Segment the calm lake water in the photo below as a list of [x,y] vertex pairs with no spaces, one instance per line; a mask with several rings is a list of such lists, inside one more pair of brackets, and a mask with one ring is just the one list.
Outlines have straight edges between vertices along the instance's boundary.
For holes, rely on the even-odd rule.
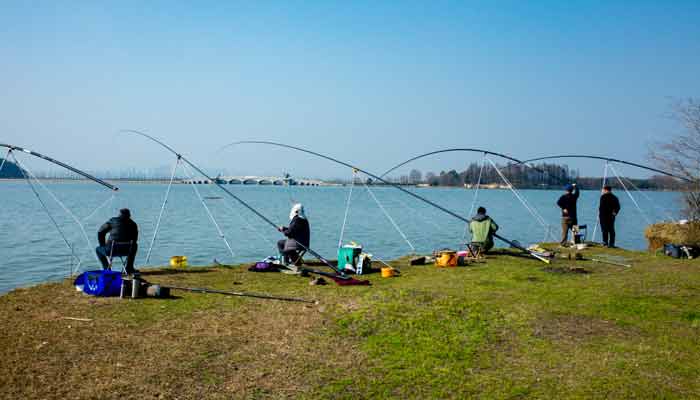
[[[232,255],[222,240],[191,185],[174,185],[148,265],[166,265],[172,255],[186,255],[191,265],[210,264],[215,259],[223,263],[251,262],[276,253],[275,243],[282,235],[212,185],[197,185],[235,253]],[[0,293],[19,287],[62,278],[70,274],[70,251],[25,181],[0,183]],[[80,270],[100,268],[94,254],[99,226],[120,208],[128,207],[140,228],[139,251],[136,268],[143,267],[167,185],[151,184],[124,184],[113,198],[110,192],[90,183],[45,183],[47,187],[83,222],[87,235],[87,241],[76,223],[42,188],[38,188],[42,198],[82,261]],[[305,205],[312,229],[312,248],[328,258],[335,258],[349,187],[301,187],[228,185],[229,189],[277,223],[286,225],[291,201],[299,201]],[[393,188],[374,188],[372,192],[403,232],[417,252],[422,253],[445,247],[455,248],[463,240],[464,226],[460,221]],[[397,231],[365,188],[355,185],[344,238],[363,244],[367,251],[382,259],[389,259],[410,253],[412,249]],[[617,193],[623,209],[617,223],[619,247],[643,249],[645,245],[643,231],[648,222],[678,218],[679,193],[661,192],[634,193],[635,199],[644,213],[639,212],[626,193]],[[477,205],[484,205],[501,227],[499,233],[508,238],[528,244],[544,240],[547,231],[509,190],[480,190]],[[476,190],[421,188],[411,188],[417,193],[466,217],[471,206]],[[521,194],[551,228],[550,240],[559,235],[559,211],[555,205],[560,191],[522,190]],[[579,223],[589,225],[589,238],[595,223],[599,191],[583,191],[579,203]],[[101,205],[105,206],[93,213]]]

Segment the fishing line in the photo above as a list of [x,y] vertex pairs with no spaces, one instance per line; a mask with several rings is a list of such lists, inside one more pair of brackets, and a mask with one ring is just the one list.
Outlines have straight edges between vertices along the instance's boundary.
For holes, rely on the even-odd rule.
[[[84,238],[89,252],[91,246],[90,241],[82,223],[80,221],[77,216],[68,209],[61,200],[56,197],[42,182],[38,180],[36,176],[23,164],[15,157],[13,152],[13,158],[17,164],[20,168],[25,169],[28,174],[35,180],[37,184],[45,190],[50,196],[76,223],[80,229]],[[96,259],[99,261],[97,254],[94,254]]]
[[415,216],[422,220],[426,223],[431,225],[439,230],[443,230],[444,227],[440,225],[431,219],[426,216],[417,209],[412,207],[405,202],[400,199],[397,196],[394,200],[398,202],[402,206],[405,208]]
[[531,214],[542,226],[545,230],[545,235],[544,240],[546,240],[548,236],[551,232],[548,225],[544,219],[519,193],[512,184],[497,167],[490,158],[486,157],[486,159],[494,168],[498,174],[511,191],[522,204]]
[[112,185],[102,180],[69,165],[57,160],[39,153],[20,147],[4,143],[0,143],[0,147],[5,147],[11,150],[17,150],[31,155],[45,160],[60,166],[97,183],[110,189],[116,191],[118,190],[118,187]]
[[[602,182],[602,186],[601,191],[606,186],[607,182],[608,173],[609,167],[609,161],[605,162],[604,174]],[[596,223],[593,232],[592,238],[595,240],[597,230],[599,226],[600,220],[599,218],[600,217],[596,218]]]
[[362,182],[367,191],[387,218],[411,249],[414,254],[416,249],[388,212],[377,198],[373,192],[366,183]]
[[112,193],[106,200],[93,211],[88,215],[82,219],[82,222],[86,222],[100,210],[106,206],[107,204],[111,204],[115,197],[115,193]]
[[[183,168],[187,170],[186,172],[189,176],[192,187],[197,196],[204,207],[209,217],[216,228],[220,236],[224,242],[226,246],[230,252],[233,259],[235,259],[235,255],[229,243],[220,227],[215,218],[206,204],[193,180],[193,174],[186,164],[183,164]],[[212,180],[207,177],[210,181]],[[181,158],[179,156],[178,160]]]
[[[477,182],[475,191],[468,216],[472,216],[473,215],[481,184],[482,176],[485,165],[486,157],[487,159],[487,155],[485,152],[482,157],[480,169]],[[462,243],[466,243],[466,236],[469,229],[469,224],[465,224],[465,226],[462,238]]]
[[[500,157],[514,162],[519,164],[523,164],[525,162],[520,160],[504,154],[481,149],[471,148],[452,148],[448,149],[444,149],[430,152],[426,153],[416,156],[398,164],[381,174],[379,178],[383,178],[390,173],[399,168],[405,165],[422,158],[438,154],[452,152],[473,152],[492,155]],[[531,167],[541,172],[538,167]]]
[[670,222],[676,219],[666,210],[659,207],[655,201],[641,189],[635,185],[631,179],[626,177],[622,177],[622,179],[626,180],[629,185],[630,185],[641,195],[648,201],[649,201],[652,206],[658,210],[667,217],[668,217]]
[[284,185],[285,183],[287,187],[287,191],[289,198],[290,202],[290,206],[296,203],[292,195],[291,184],[291,175],[288,173],[284,173],[285,180],[284,181]]
[[[211,179],[205,172],[172,148],[161,141],[149,135],[139,131],[133,130],[123,130],[120,132],[135,134],[146,138],[160,145],[170,152],[178,156],[186,163],[199,173],[210,180]],[[238,202],[257,216],[276,229],[279,230],[279,226],[264,215],[251,206],[246,202],[234,194],[221,184],[215,181],[213,181],[217,186],[229,196]],[[332,269],[338,273],[341,279],[349,279],[343,272],[339,270],[329,261],[317,252],[312,249],[297,242],[301,247]]]
[[163,202],[157,219],[156,224],[154,231],[147,254],[145,262],[146,266],[148,264],[152,251],[159,229],[162,217],[164,213],[166,205],[168,201],[174,179],[177,169],[180,164],[180,157],[177,157],[176,161],[172,169],[171,176],[168,184]]
[[644,169],[655,172],[691,183],[694,182],[690,179],[675,175],[669,172],[658,169],[640,164],[613,158],[597,156],[587,155],[557,155],[553,156],[540,157],[531,159],[520,162],[523,163],[530,163],[535,161],[539,161],[551,159],[566,158],[583,158],[594,159],[617,163],[624,164]]
[[640,213],[640,215],[644,218],[647,223],[647,224],[651,224],[651,222],[627,188],[623,181],[621,180],[619,175],[613,166],[614,165],[610,165],[610,169],[612,170],[616,177],[618,181],[626,192],[628,196],[634,204]]
[[[347,167],[356,169],[360,172],[395,188],[436,208],[466,223],[470,223],[470,220],[434,202],[403,188],[367,171],[345,162],[313,151],[290,145],[267,141],[237,141],[229,144],[218,150],[221,150],[227,147],[239,144],[262,144],[281,147],[291,149],[313,155],[336,163]],[[535,258],[546,263],[551,261],[527,249],[518,243],[510,240],[498,234],[494,234],[494,237],[504,242],[529,254]]]
[[245,218],[241,212],[228,202],[224,201],[223,203],[225,204],[227,208],[234,212],[241,221],[252,231],[259,237],[274,247],[277,244],[273,240],[263,235],[259,230],[255,228],[253,224]]
[[338,249],[342,248],[342,243],[344,238],[344,234],[350,208],[352,195],[355,181],[357,172],[354,168],[352,171],[351,180],[350,186],[346,202],[346,208],[345,206],[344,216],[341,228],[338,244]]
[[11,155],[12,150],[10,147],[7,152],[0,165],[0,172],[1,172],[6,162],[8,157]]
[[[355,181],[357,178],[357,170],[353,169],[352,171],[351,182],[346,203],[345,212],[338,246],[339,250],[342,246],[343,239],[349,212],[350,208],[352,195]],[[391,266],[385,262],[381,259],[373,256],[377,261],[391,268]],[[372,194],[366,184],[364,184],[370,194]],[[383,211],[383,208],[378,201],[376,202]],[[393,221],[387,213],[384,214],[390,219],[388,220]],[[405,239],[405,237],[399,229],[399,231]],[[412,245],[408,242],[410,247]]]
[[[26,180],[33,193],[39,202],[49,218],[59,233],[62,239],[68,248],[71,252],[71,257],[78,259],[78,264],[76,269],[80,267],[82,261],[78,255],[76,255],[75,251],[72,245],[71,245],[63,231],[54,217],[51,213],[48,207],[39,194],[35,187],[30,178],[25,171],[29,172],[23,167],[21,165],[15,156],[8,151],[8,155],[12,157],[17,165],[20,166],[20,170],[23,176]],[[73,273],[73,269],[71,265],[71,277]]]
[[[74,220],[80,228],[86,240],[88,247],[90,247],[89,240],[83,226],[75,215],[67,209],[63,203],[45,186],[15,157],[13,151],[16,150],[50,162],[75,173],[90,180],[108,188],[116,192],[118,188],[100,179],[60,161],[37,152],[26,149],[21,147],[3,143],[0,143],[0,147],[8,148],[7,156],[12,155],[15,162],[22,171],[22,174],[28,182],[37,196],[39,196],[27,173],[31,175],[36,181]],[[82,261],[68,241],[66,237],[61,233],[64,240],[72,252],[71,256],[77,259],[78,263],[75,270],[79,269]],[[50,212],[49,215],[55,225],[57,224]],[[48,210],[45,203],[40,199],[43,207]],[[0,169],[1,170],[7,160],[6,156]],[[74,270],[71,265],[71,276]]]

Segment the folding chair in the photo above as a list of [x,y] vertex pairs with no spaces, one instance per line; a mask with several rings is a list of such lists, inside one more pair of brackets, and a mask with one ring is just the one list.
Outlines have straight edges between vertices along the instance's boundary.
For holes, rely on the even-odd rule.
[[294,259],[293,260],[292,264],[298,267],[303,265],[303,257],[306,253],[306,249],[302,250],[299,250],[295,251],[295,253],[296,257],[291,257],[294,255],[290,255],[290,259]]
[[482,253],[483,253],[483,247],[484,247],[482,242],[471,242],[466,244],[468,253],[469,253],[469,257],[470,257],[476,260],[481,259],[484,257]]
[[[128,257],[131,252],[134,243],[133,241],[123,242],[116,242],[111,242],[110,253],[108,257],[108,269],[111,270],[112,269],[113,261],[114,257],[118,257],[122,264],[122,274],[126,274],[126,265],[128,261]],[[128,244],[128,249],[125,253],[123,250]],[[118,250],[115,253],[115,244]]]

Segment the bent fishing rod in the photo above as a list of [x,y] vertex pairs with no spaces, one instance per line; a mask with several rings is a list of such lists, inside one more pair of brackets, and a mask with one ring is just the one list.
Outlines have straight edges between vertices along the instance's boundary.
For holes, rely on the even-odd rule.
[[19,151],[45,160],[57,165],[86,178],[93,181],[114,191],[119,191],[118,187],[112,185],[104,181],[76,168],[57,160],[37,152],[20,147],[8,144],[0,143],[0,147],[4,147],[9,149],[8,153],[15,151]]
[[[468,224],[472,221],[434,202],[404,188],[396,184],[390,182],[381,177],[374,174],[363,169],[348,163],[323,154],[299,147],[270,141],[257,141],[247,140],[245,141],[239,141],[230,143],[220,148],[219,151],[235,145],[244,144],[260,144],[280,147],[294,150],[313,155],[333,162],[358,171],[385,184],[393,187],[415,198],[440,210]],[[512,241],[497,234],[494,234],[495,237],[513,247],[523,251],[544,262],[549,264],[549,260],[536,254],[514,241]]]
[[[174,149],[163,142],[157,139],[152,136],[142,132],[134,130],[123,130],[119,132],[139,135],[148,139],[158,144],[176,156],[185,163],[217,186],[228,195],[261,219],[279,231],[279,226],[263,214],[239,197],[234,194],[216,180],[212,178],[200,168]],[[296,242],[301,246],[309,253],[335,271],[342,277],[347,277],[344,273],[338,269],[329,261],[317,252],[312,249]]]
[[565,158],[580,158],[602,160],[608,162],[613,162],[628,165],[658,173],[671,177],[682,180],[689,183],[694,183],[693,180],[665,171],[633,162],[608,157],[589,155],[568,155],[559,155],[540,157],[522,161],[523,164],[528,163],[545,160]]
[[[518,164],[524,164],[525,162],[502,153],[493,152],[488,150],[473,148],[451,148],[447,149],[443,149],[429,152],[411,158],[392,167],[379,176],[383,178],[390,173],[403,166],[419,159],[438,154],[452,152],[468,152],[481,153],[485,155],[492,155],[512,161]],[[543,172],[539,168],[532,166],[528,166],[540,172]]]

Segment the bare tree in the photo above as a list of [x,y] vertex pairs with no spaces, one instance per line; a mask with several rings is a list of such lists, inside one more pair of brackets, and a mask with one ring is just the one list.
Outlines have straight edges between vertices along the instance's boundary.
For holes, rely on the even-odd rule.
[[425,182],[432,186],[435,186],[439,184],[439,181],[435,173],[433,172],[428,172],[425,177]]
[[683,196],[684,204],[683,214],[687,218],[693,220],[700,220],[700,101],[696,99],[691,98],[675,102],[672,106],[670,117],[679,124],[680,131],[667,142],[657,142],[650,148],[649,156],[660,168],[686,178],[693,182]]
[[415,169],[412,169],[409,174],[410,182],[410,183],[414,184],[418,184],[421,183],[422,179],[422,174],[419,170]]

